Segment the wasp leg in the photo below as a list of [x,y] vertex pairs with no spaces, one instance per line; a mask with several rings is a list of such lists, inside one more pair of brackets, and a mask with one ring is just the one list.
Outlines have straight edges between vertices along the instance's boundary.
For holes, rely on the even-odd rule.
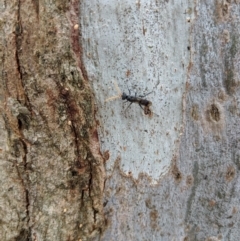
[[129,97],[131,94],[131,92],[129,88],[128,87],[129,93]]
[[141,104],[139,104],[140,108],[144,110],[144,109]]
[[126,112],[126,110],[130,107],[133,102],[131,102],[125,110],[124,112]]
[[142,96],[138,96],[142,98],[145,97],[153,92],[153,91],[150,92]]

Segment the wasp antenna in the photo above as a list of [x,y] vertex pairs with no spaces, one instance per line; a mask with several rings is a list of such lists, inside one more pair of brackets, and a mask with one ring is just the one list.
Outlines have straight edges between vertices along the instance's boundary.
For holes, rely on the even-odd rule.
[[123,95],[122,94],[122,93],[116,81],[117,80],[114,80],[114,84],[119,96]]
[[160,116],[154,112],[151,112],[158,117]]
[[117,96],[113,96],[106,99],[105,102],[111,101],[117,99],[118,99],[122,96],[118,95]]
[[116,89],[118,93],[118,95],[107,98],[105,101],[106,102],[121,98],[122,94],[122,93],[119,87],[118,86],[117,82],[114,80],[114,84]]
[[151,116],[154,115],[158,117],[159,117],[159,115],[152,111],[151,112]]

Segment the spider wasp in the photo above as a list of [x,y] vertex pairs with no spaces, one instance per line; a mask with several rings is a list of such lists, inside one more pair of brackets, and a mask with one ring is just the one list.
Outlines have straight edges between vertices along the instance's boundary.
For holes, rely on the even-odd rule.
[[141,109],[143,109],[145,115],[149,115],[151,117],[153,113],[150,108],[150,107],[152,104],[152,102],[143,98],[145,97],[153,92],[153,91],[148,93],[148,94],[141,96],[137,96],[135,92],[135,96],[132,96],[130,90],[129,91],[129,95],[123,92],[121,96],[122,100],[126,100],[125,103],[127,102],[131,102],[130,103],[126,109],[125,108],[125,112],[132,104],[133,103],[138,103]]
[[[129,89],[129,95],[128,95],[124,92],[122,93],[119,88],[115,81],[115,86],[119,94],[115,96],[109,97],[111,98],[106,99],[106,102],[109,101],[120,98],[126,101],[123,103],[130,102],[130,103],[124,112],[133,104],[131,103],[138,103],[140,107],[140,108],[144,110],[144,114],[150,116],[148,117],[152,117],[153,113],[150,107],[152,104],[152,102],[146,99],[145,98],[145,97],[153,92],[154,91],[149,92],[148,94],[144,95],[137,96],[136,92],[134,97],[131,93]],[[156,115],[158,116],[157,113]]]

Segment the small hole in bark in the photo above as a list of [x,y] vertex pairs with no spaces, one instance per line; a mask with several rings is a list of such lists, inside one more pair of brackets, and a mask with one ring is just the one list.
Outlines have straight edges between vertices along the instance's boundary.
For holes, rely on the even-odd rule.
[[18,126],[19,130],[22,130],[23,124],[22,126],[22,122],[19,118],[18,120]]
[[72,176],[77,176],[78,173],[76,172],[78,171],[72,170],[71,172]]
[[181,180],[181,174],[182,173],[179,172],[175,173],[175,179],[179,180],[180,178]]
[[174,177],[174,179],[178,182],[182,179],[182,175],[180,171],[178,169],[176,165],[173,167],[172,173]]
[[18,126],[19,130],[28,129],[30,124],[30,119],[28,115],[21,113],[17,115]]

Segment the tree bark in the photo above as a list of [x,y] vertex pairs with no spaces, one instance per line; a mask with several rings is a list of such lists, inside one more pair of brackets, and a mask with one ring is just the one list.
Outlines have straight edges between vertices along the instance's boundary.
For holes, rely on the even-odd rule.
[[[239,240],[239,213],[240,128],[238,123],[239,113],[240,54],[239,47],[240,1],[216,0],[202,1],[174,0],[113,1],[100,0],[42,1],[18,0],[8,1],[0,0],[1,70],[0,97],[0,239],[4,241],[57,240],[61,241],[114,240],[164,240],[188,241]],[[152,102],[151,109],[153,113],[151,119],[137,104],[132,104],[127,110],[121,99],[121,93],[134,96],[143,96],[154,91],[143,98]]]
[[[151,1],[103,1],[83,1],[81,3],[81,12],[80,16],[82,27],[84,62],[90,80],[93,84],[99,109],[98,116],[101,125],[99,129],[102,153],[108,153],[110,157],[106,164],[107,179],[104,191],[105,214],[108,221],[108,225],[101,240],[216,240],[239,240],[239,140],[239,62],[240,56],[239,47],[240,23],[239,19],[240,6],[239,1],[213,0],[207,1]],[[123,93],[128,93],[128,88],[139,95],[153,91],[147,98],[152,104],[151,108],[159,117],[155,115],[150,120],[137,105],[133,105],[125,112],[126,107],[120,99],[114,98],[109,101],[108,97],[116,97],[117,91],[114,86],[114,79]]]
[[81,59],[81,47],[79,43],[79,36],[78,17],[79,13],[77,1],[29,1],[14,0],[0,2],[1,10],[1,107],[1,163],[0,222],[0,240],[32,240],[86,240],[100,232],[104,223],[102,203],[104,176],[103,159],[99,151],[98,137],[94,117],[95,110],[93,97]]

